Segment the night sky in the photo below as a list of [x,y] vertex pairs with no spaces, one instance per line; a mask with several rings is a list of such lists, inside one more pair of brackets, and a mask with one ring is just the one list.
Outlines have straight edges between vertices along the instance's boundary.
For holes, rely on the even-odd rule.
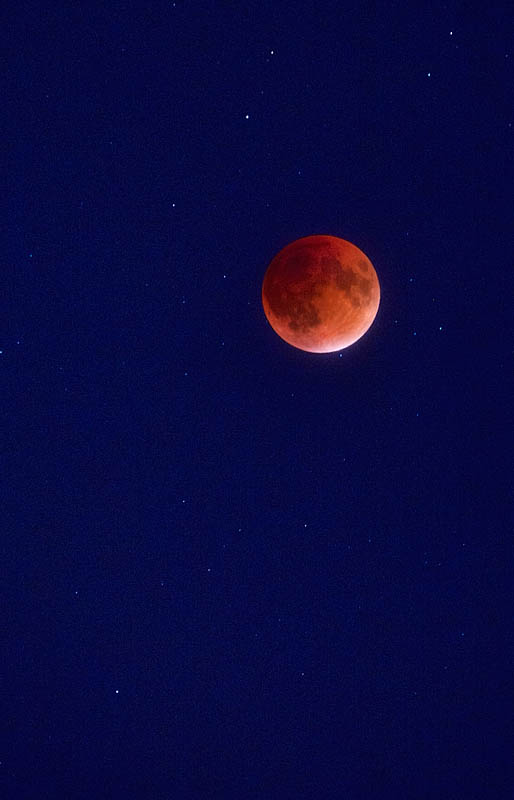
[[[21,2],[6,3],[2,15],[3,300],[0,319],[2,421],[0,797],[12,800],[124,797],[157,800],[469,800],[514,798],[514,701],[512,443],[513,372],[513,32],[511,3],[297,2]],[[316,233],[349,239],[369,257],[380,279],[381,305],[373,325],[359,341],[338,353],[312,354],[288,345],[273,331],[263,312],[260,287],[270,259],[289,242]]]

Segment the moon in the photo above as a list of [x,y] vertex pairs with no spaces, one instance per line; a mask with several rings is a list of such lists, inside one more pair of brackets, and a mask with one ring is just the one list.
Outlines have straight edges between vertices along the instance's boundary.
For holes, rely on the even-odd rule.
[[363,336],[373,323],[378,310],[380,299],[380,287],[377,274],[371,262],[361,250],[349,241],[330,235],[312,235],[295,240],[277,253],[267,268],[262,285],[262,304],[268,322],[281,338],[294,347],[311,353],[325,353],[337,351],[350,346]]

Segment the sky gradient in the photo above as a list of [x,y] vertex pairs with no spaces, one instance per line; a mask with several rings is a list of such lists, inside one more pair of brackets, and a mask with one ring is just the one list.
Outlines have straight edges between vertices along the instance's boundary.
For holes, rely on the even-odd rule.
[[[4,225],[0,366],[2,373],[2,728],[0,794],[6,798],[97,798],[319,800],[506,800],[513,797],[512,638],[512,177],[512,11],[507,4],[422,3],[133,2],[36,4],[22,1],[2,11],[5,52],[3,105]],[[369,257],[379,276],[382,302],[372,327],[357,343],[339,353],[309,354],[278,338],[262,313],[261,284],[270,259],[289,242],[317,233],[350,240]]]

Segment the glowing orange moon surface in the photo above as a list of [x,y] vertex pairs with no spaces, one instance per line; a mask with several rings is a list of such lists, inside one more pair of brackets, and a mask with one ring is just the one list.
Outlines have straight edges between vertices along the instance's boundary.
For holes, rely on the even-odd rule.
[[295,240],[282,249],[269,264],[262,283],[262,301],[265,314],[274,331],[288,343],[302,350],[315,353],[333,352],[348,347],[362,337],[374,321],[380,303],[380,287],[376,271],[368,258],[358,247],[343,239],[328,235],[313,235]]

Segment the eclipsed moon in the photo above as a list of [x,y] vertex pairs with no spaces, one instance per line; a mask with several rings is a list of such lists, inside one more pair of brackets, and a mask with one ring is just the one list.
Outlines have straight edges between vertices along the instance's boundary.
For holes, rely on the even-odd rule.
[[368,258],[358,247],[343,239],[328,235],[312,235],[294,241],[279,251],[267,268],[262,285],[262,302],[265,314],[274,331],[290,345],[305,351],[316,353],[334,352],[350,346],[366,333],[376,316],[380,300],[380,287],[376,271]]

